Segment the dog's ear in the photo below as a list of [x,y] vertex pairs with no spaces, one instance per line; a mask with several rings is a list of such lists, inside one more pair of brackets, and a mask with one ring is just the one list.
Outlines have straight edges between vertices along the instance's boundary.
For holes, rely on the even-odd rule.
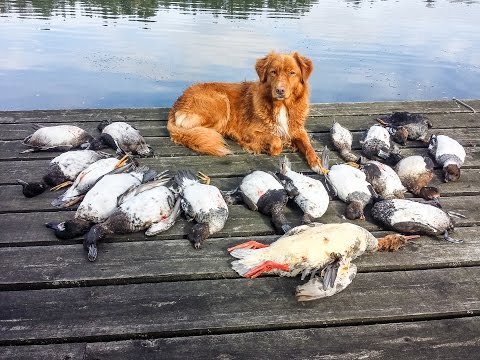
[[313,70],[313,62],[308,58],[299,54],[298,52],[294,52],[293,55],[298,64],[301,69],[302,77],[302,83],[306,82]]
[[266,56],[260,59],[257,59],[255,67],[257,73],[261,82],[266,82],[268,73],[268,69],[271,61],[273,52],[271,52]]

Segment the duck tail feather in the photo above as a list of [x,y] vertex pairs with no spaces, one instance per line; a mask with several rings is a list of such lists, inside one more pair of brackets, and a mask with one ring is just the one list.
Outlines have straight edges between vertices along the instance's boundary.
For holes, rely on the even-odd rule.
[[194,182],[198,182],[198,180],[196,176],[189,170],[180,170],[175,174],[174,179],[178,186],[182,188]]
[[238,259],[243,259],[247,257],[252,255],[254,252],[258,250],[258,249],[239,248],[229,252],[231,253],[229,254]]
[[[235,260],[237,261],[233,261],[231,265],[233,270],[237,272],[240,276],[244,277],[248,272],[252,270],[256,267],[261,264],[261,260],[257,263],[247,265],[241,260]],[[253,249],[237,249],[240,250],[255,250]]]

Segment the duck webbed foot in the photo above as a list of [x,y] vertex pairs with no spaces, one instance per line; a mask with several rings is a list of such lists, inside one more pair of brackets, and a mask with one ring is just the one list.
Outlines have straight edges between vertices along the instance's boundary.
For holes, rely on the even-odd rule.
[[451,238],[449,235],[448,231],[446,230],[445,229],[444,235],[444,239],[449,242],[454,243],[463,243],[463,240],[459,240]]
[[415,239],[420,237],[420,235],[408,235],[408,236],[400,234],[391,234],[384,237],[378,239],[378,243],[377,248],[378,251],[396,251],[401,247],[409,240]]
[[205,174],[199,171],[197,173],[197,177],[201,180],[206,184],[209,185],[211,181],[211,178]]
[[51,188],[50,191],[57,191],[65,187],[72,185],[74,183],[71,181],[66,181],[64,182],[63,182]]
[[267,244],[263,244],[253,240],[249,241],[248,241],[227,249],[228,252],[232,252],[233,250],[240,249],[257,249],[264,248],[270,246]]
[[281,271],[288,272],[289,268],[288,264],[282,264],[271,261],[265,261],[256,267],[252,269],[245,274],[244,273],[244,277],[249,278],[255,278],[266,272],[269,272],[276,269]]

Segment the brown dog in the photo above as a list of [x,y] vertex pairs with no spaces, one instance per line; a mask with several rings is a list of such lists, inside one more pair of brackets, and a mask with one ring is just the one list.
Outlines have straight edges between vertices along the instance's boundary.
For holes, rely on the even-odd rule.
[[305,156],[310,167],[318,173],[321,169],[320,161],[312,146],[304,125],[309,109],[309,91],[307,80],[313,70],[312,61],[296,52],[291,54],[280,54],[273,52],[258,60],[255,67],[260,80],[256,82],[226,83],[202,83],[191,86],[180,96],[170,110],[167,127],[174,142],[188,147],[198,152],[212,155],[221,156],[232,153],[226,146],[224,136],[228,137],[238,142],[245,150],[255,153],[265,153],[279,156],[284,146],[291,146],[301,151]]

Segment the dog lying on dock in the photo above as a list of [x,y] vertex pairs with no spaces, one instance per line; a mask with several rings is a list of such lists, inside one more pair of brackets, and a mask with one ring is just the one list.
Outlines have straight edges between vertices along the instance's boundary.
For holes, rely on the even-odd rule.
[[313,70],[312,61],[296,52],[288,54],[271,53],[256,61],[255,68],[260,80],[254,82],[226,83],[200,83],[191,86],[179,97],[170,110],[167,127],[174,142],[188,147],[200,153],[222,156],[232,153],[226,146],[224,136],[235,140],[246,150],[253,153],[264,153],[275,156],[280,154],[285,146],[289,146],[302,152],[311,168],[318,173],[321,169],[320,160],[311,144],[304,126],[309,109],[309,89],[307,81]]

